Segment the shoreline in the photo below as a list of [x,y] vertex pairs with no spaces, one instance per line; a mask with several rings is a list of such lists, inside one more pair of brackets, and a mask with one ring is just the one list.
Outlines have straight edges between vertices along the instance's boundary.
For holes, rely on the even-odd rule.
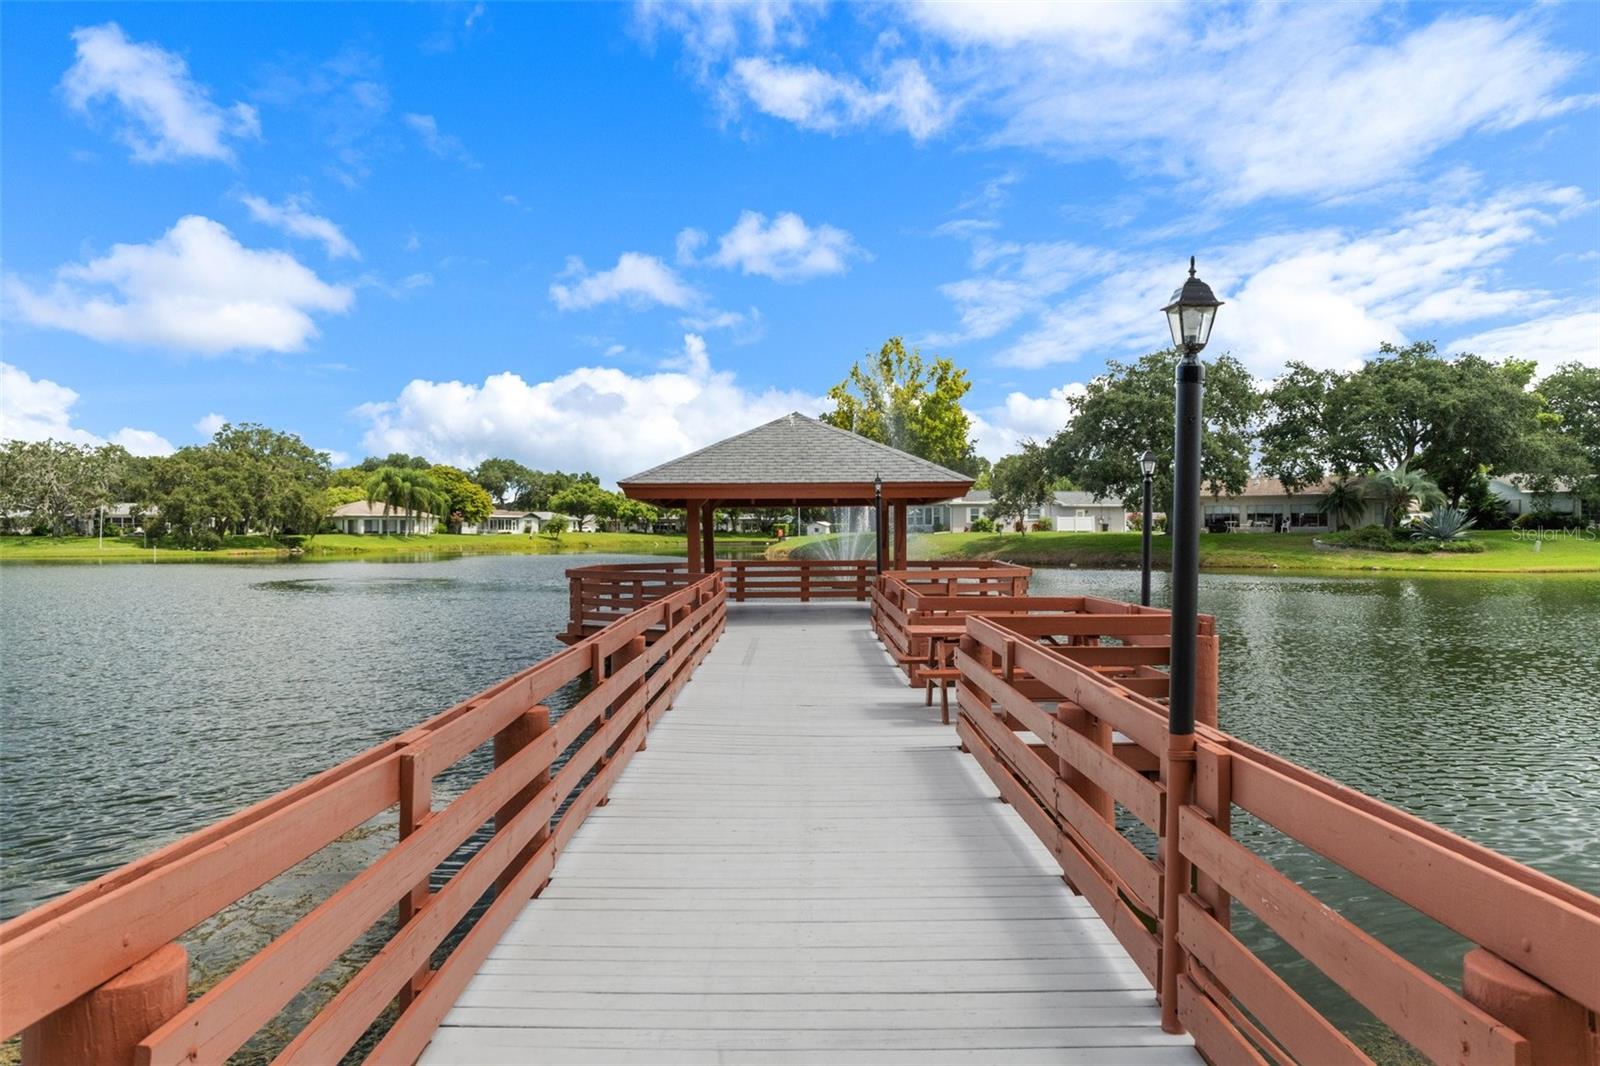
[[[1584,532],[1566,533],[1509,530],[1476,532],[1471,539],[1483,545],[1482,552],[1420,554],[1363,550],[1317,544],[1311,535],[1258,533],[1201,534],[1201,570],[1208,572],[1337,574],[1471,574],[1503,576],[1600,574],[1600,539]],[[913,559],[991,559],[1038,567],[1138,570],[1141,556],[1140,533],[1070,533],[1036,532],[995,534],[951,533],[917,534],[910,539],[910,554]],[[829,538],[794,538],[768,550],[768,558],[819,557]],[[1170,540],[1158,534],[1152,544],[1153,571],[1169,570]]]
[[[421,536],[323,534],[297,550],[277,544],[251,543],[206,551],[159,547],[153,552],[133,539],[107,540],[102,550],[96,538],[0,537],[0,564],[159,563],[261,563],[407,560],[419,557],[450,558],[483,555],[631,555],[685,557],[683,536],[622,533],[566,534],[558,541],[545,537],[444,534]],[[1201,568],[1208,572],[1338,574],[1472,574],[1501,576],[1600,574],[1600,541],[1586,534],[1546,533],[1535,552],[1536,534],[1525,531],[1488,531],[1473,535],[1485,547],[1482,552],[1421,554],[1380,552],[1315,544],[1311,537],[1288,534],[1202,534]],[[1141,559],[1138,533],[1032,533],[1024,534],[918,534],[910,539],[913,559],[1000,559],[1026,566],[1137,571]],[[780,542],[743,537],[727,540],[753,553],[766,544],[766,559],[819,558],[834,537],[799,537]],[[1159,535],[1153,542],[1153,570],[1166,571],[1171,545]]]

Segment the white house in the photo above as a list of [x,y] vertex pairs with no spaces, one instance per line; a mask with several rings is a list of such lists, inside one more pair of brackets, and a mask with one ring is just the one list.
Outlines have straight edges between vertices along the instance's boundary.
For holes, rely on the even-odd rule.
[[[1062,490],[1054,493],[1052,499],[1040,507],[1029,509],[1024,520],[1031,529],[1035,522],[1044,521],[1055,531],[1120,532],[1129,529],[1127,511],[1120,500],[1095,496],[1087,492]],[[907,525],[911,532],[926,532],[940,530],[967,531],[979,519],[985,517],[994,500],[989,490],[971,490],[962,497],[923,507],[910,507],[907,511]]]
[[[1212,532],[1235,531],[1277,532],[1282,531],[1331,532],[1337,520],[1323,513],[1321,506],[1328,493],[1329,482],[1324,481],[1290,494],[1276,478],[1251,477],[1240,494],[1201,494],[1203,528]],[[1375,498],[1364,498],[1361,516],[1349,524],[1355,527],[1383,523],[1384,505]]]
[[493,534],[539,533],[542,524],[533,512],[500,508],[495,508],[482,523],[463,523],[462,533]]
[[358,501],[337,507],[329,518],[339,532],[354,534],[383,534],[424,535],[433,533],[438,524],[436,516],[423,514],[409,515],[382,504]]
[[1508,474],[1489,478],[1489,489],[1492,494],[1506,502],[1508,513],[1513,517],[1547,510],[1556,514],[1583,515],[1582,500],[1571,483],[1557,482],[1556,491],[1543,498],[1527,489],[1531,481],[1528,475]]

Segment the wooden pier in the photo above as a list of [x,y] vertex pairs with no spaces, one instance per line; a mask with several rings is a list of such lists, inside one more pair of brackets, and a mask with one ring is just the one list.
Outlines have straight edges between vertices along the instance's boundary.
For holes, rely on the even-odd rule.
[[[1193,772],[1174,773],[1164,720],[1171,619],[1160,611],[1093,597],[1029,597],[1025,567],[911,564],[885,573],[800,561],[701,573],[673,563],[574,569],[565,649],[397,737],[0,926],[0,1037],[22,1034],[25,1065],[187,1066],[226,1062],[248,1044],[252,1057],[321,1066],[352,1054],[373,1063],[666,1062],[1370,1063],[1369,1054],[1258,954],[1263,935],[1292,950],[1423,1057],[1438,1064],[1600,1065],[1600,899],[1228,735],[1216,717],[1215,626],[1203,617]],[[394,842],[228,975],[191,993],[183,935],[361,826],[388,826]],[[1467,940],[1459,985],[1423,971],[1275,868],[1232,828],[1240,811]],[[490,746],[494,764],[447,804],[434,804],[433,779]],[[363,937],[382,945],[336,992],[321,991],[320,975]],[[1260,922],[1250,944],[1233,934],[1233,917],[1247,910]],[[929,704],[935,687],[955,704],[950,725]]]
[[871,632],[862,606],[730,605],[727,633],[599,811],[593,814],[563,855],[558,876],[507,931],[436,1033],[422,1063],[1013,1062],[1165,1064],[1200,1062],[1189,1038],[1164,1034],[1151,985],[1093,911],[1062,882],[1058,864],[906,684]]

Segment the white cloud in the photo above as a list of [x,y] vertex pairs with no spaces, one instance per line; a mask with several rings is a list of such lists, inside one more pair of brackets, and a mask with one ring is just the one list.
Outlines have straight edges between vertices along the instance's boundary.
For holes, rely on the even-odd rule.
[[[849,259],[864,254],[847,231],[825,224],[810,228],[799,215],[789,212],[780,214],[769,222],[764,214],[747,210],[742,213],[733,227],[719,238],[717,250],[705,261],[716,266],[739,269],[746,274],[762,275],[779,281],[795,281],[847,271]],[[684,234],[680,234],[678,244],[680,262],[685,255],[686,245]],[[700,241],[688,245],[689,254],[705,237],[699,233]],[[699,232],[688,230],[685,235]]]
[[810,130],[833,132],[857,128],[879,120],[904,128],[915,140],[922,141],[939,132],[948,122],[950,110],[917,61],[910,59],[895,60],[884,68],[871,86],[853,77],[829,73],[809,64],[797,64],[756,56],[743,58],[733,62],[728,87],[744,97],[758,110]]
[[408,113],[403,116],[405,122],[418,136],[424,148],[437,157],[447,159],[454,159],[470,166],[476,166],[476,161],[456,137],[442,133],[434,116],[424,114]]
[[328,218],[309,213],[302,199],[293,195],[280,204],[273,204],[262,197],[251,194],[241,194],[240,199],[255,220],[283,231],[291,235],[322,242],[329,258],[347,257],[361,259],[360,252],[335,223]]
[[992,460],[1017,452],[1025,440],[1043,443],[1067,424],[1071,415],[1071,401],[1084,395],[1085,387],[1080,383],[1069,383],[1049,389],[1045,396],[1034,397],[1020,391],[1013,391],[1007,395],[1003,404],[995,407],[968,412],[972,421],[975,446],[979,454]]
[[732,330],[740,330],[744,329],[759,330],[762,324],[762,316],[758,308],[753,306],[744,312],[725,310],[715,310],[702,315],[690,315],[680,319],[680,324],[686,328],[698,332],[727,329]]
[[924,29],[960,46],[981,45],[1008,47],[1026,43],[1047,42],[1052,49],[1066,49],[1080,58],[1121,61],[1140,55],[1172,31],[1174,8],[1151,4],[1128,3],[1123,0],[1077,0],[1071,3],[1040,3],[1033,0],[983,0],[979,2],[937,1],[905,4],[907,16]]
[[552,283],[549,289],[551,300],[562,310],[576,310],[619,301],[636,309],[660,304],[681,309],[699,301],[700,294],[659,258],[635,252],[625,252],[620,255],[616,266],[609,270],[590,273],[579,258],[570,259],[563,276],[574,281]]
[[[1497,132],[1593,106],[1600,94],[1571,93],[1566,86],[1583,70],[1584,53],[1555,39],[1554,18],[1535,8],[1494,8],[1478,14],[1447,6],[1424,9],[1405,25],[1386,4],[1282,4],[1193,5],[1116,2],[939,2],[838,6],[874,37],[871,46],[805,50],[805,27],[822,9],[731,5],[692,6],[649,21],[679,33],[699,83],[726,118],[748,106],[806,129],[832,133],[879,124],[899,125],[920,141],[947,129],[956,110],[989,118],[986,147],[1025,147],[1066,159],[1110,159],[1137,173],[1180,180],[1187,195],[1235,204],[1270,197],[1338,198],[1414,180],[1421,164],[1465,135]],[[750,25],[750,7],[768,16],[759,33]]]
[[87,114],[100,101],[115,102],[117,135],[132,151],[133,159],[145,163],[191,158],[233,161],[234,155],[229,139],[253,139],[261,135],[256,109],[241,102],[224,109],[214,103],[205,87],[192,80],[185,59],[154,44],[130,41],[115,22],[73,30],[77,58],[60,83],[67,100],[74,109]]
[[815,414],[827,406],[822,398],[791,391],[745,389],[730,372],[713,369],[702,338],[690,333],[672,367],[637,375],[612,367],[581,367],[547,380],[529,381],[511,370],[489,376],[482,382],[412,380],[393,401],[366,405],[356,412],[370,424],[362,443],[370,454],[404,451],[467,467],[493,455],[512,457],[538,469],[590,469],[608,483],[794,410]]
[[[1272,196],[1330,197],[1406,178],[1435,151],[1472,131],[1504,129],[1594,103],[1595,97],[1564,97],[1559,90],[1577,69],[1580,57],[1549,44],[1533,16],[1443,16],[1408,32],[1396,34],[1377,6],[1311,5],[1254,8],[1236,16],[1208,7],[1165,8],[1127,4],[1126,23],[1107,23],[1110,47],[1089,58],[1060,47],[1058,38],[1031,38],[983,53],[968,69],[974,91],[984,96],[1003,123],[995,142],[1079,155],[1110,156],[1139,169],[1197,178],[1220,200],[1239,203]],[[1140,35],[1153,23],[1160,33],[1145,40]]]
[[708,235],[704,231],[694,228],[685,228],[679,232],[675,240],[676,260],[680,265],[691,265],[700,249],[704,246],[708,239]]
[[1510,358],[1533,359],[1538,363],[1538,376],[1543,377],[1564,364],[1576,362],[1585,366],[1600,368],[1600,310],[1582,310],[1558,313],[1487,331],[1453,341],[1445,349],[1450,352],[1470,352],[1495,360]]
[[[47,439],[98,447],[108,440],[72,424],[72,408],[80,397],[75,390],[47,379],[35,378],[12,364],[0,362],[0,434],[0,440],[38,441]],[[125,427],[110,435],[109,442],[119,444],[135,455],[167,455],[175,449],[168,441],[151,431]]]
[[201,436],[209,438],[215,435],[227,421],[224,416],[216,413],[208,413],[194,423],[193,427]]
[[58,268],[51,286],[41,291],[8,274],[4,286],[10,313],[35,325],[74,332],[99,341],[155,346],[209,354],[240,350],[294,351],[319,334],[312,314],[344,312],[355,299],[350,287],[328,284],[285,252],[252,250],[239,244],[223,225],[200,215],[181,218],[166,234],[149,244],[117,244],[103,256]]
[[823,13],[823,6],[812,2],[784,0],[765,0],[755,3],[739,3],[726,0],[645,0],[635,6],[635,27],[649,44],[653,44],[658,31],[664,28],[681,36],[686,54],[703,79],[712,63],[748,48],[768,50],[778,46],[797,47],[805,44],[807,24]]
[[[1572,188],[1535,187],[1509,190],[1474,202],[1443,204],[1405,214],[1389,226],[1361,232],[1329,228],[1265,236],[1215,249],[1200,264],[1201,274],[1227,303],[1220,313],[1212,346],[1233,352],[1260,376],[1271,377],[1291,358],[1324,367],[1349,367],[1375,352],[1380,343],[1438,336],[1440,329],[1507,315],[1524,315],[1553,305],[1550,294],[1502,284],[1497,270],[1514,252],[1535,242],[1553,226],[1586,206],[1579,191]],[[1170,343],[1159,309],[1182,278],[1183,255],[1177,250],[1128,252],[1087,248],[1069,243],[1001,244],[980,233],[974,245],[974,262],[983,272],[942,287],[958,311],[962,329],[928,341],[949,344],[995,337],[1019,325],[1023,332],[1006,342],[998,357],[1002,363],[1034,367],[1094,356],[1131,357]]]

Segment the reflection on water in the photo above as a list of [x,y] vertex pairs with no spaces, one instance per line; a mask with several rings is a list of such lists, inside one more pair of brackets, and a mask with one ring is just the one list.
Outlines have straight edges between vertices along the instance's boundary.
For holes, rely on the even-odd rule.
[[[6,567],[0,581],[0,915],[13,915],[367,748],[554,651],[568,604],[564,570],[600,557],[480,556],[447,560],[165,567]],[[1221,637],[1223,726],[1251,741],[1594,892],[1600,885],[1595,813],[1600,804],[1600,580],[1566,577],[1321,577],[1206,574],[1201,609],[1216,614]],[[1461,945],[1454,937],[1258,825],[1238,830],[1310,889],[1439,976],[1458,976]],[[314,864],[249,907],[236,909],[199,932],[200,958],[223,968],[349,874]],[[1136,572],[1040,569],[1032,582],[1036,593],[1137,596]],[[1241,915],[1239,929],[1331,1009],[1343,1009],[1288,952]],[[351,846],[381,849],[392,836],[392,824],[378,824]],[[475,768],[439,782],[442,800]]]

